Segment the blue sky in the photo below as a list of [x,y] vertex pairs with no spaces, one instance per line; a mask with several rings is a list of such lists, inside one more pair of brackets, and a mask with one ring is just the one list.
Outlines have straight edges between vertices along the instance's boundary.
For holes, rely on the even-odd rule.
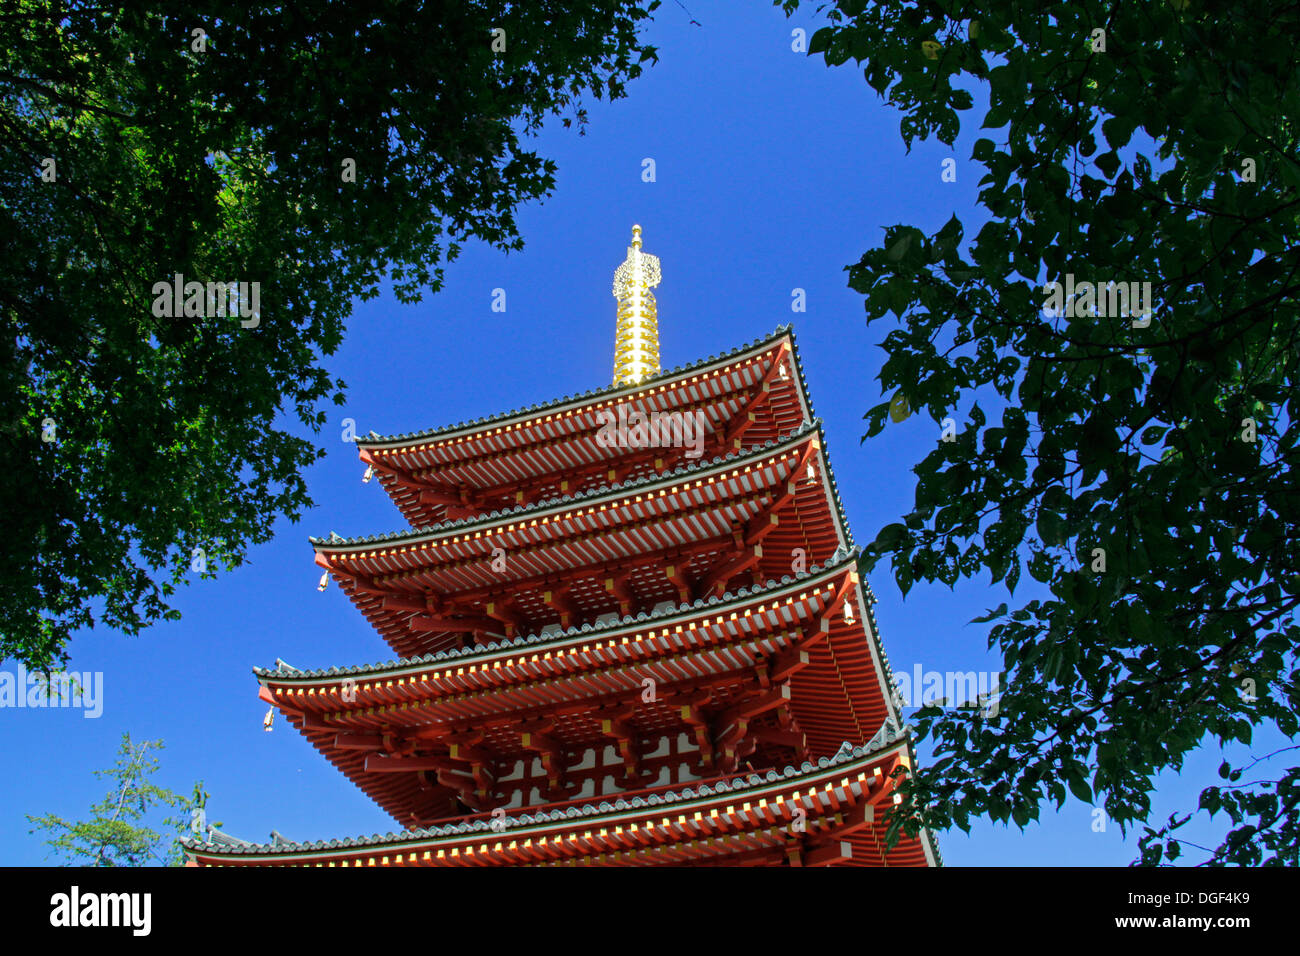
[[[647,31],[661,56],[616,104],[589,103],[590,125],[584,138],[554,122],[536,143],[559,166],[553,197],[519,212],[526,250],[508,256],[476,245],[448,267],[445,290],[412,307],[387,296],[356,306],[344,346],[326,364],[349,384],[349,401],[317,439],[329,454],[307,474],[317,506],[298,525],[282,522],[273,541],[253,551],[249,564],[214,581],[197,581],[178,597],[184,620],[155,627],[136,639],[102,628],[74,639],[71,669],[104,673],[104,713],[93,720],[74,710],[0,710],[0,864],[50,862],[23,815],[51,812],[78,819],[108,787],[91,773],[112,764],[121,734],[166,740],[157,781],[185,794],[200,777],[211,794],[210,815],[234,835],[261,842],[273,828],[293,840],[311,840],[389,832],[395,824],[279,718],[267,734],[251,668],[282,659],[300,668],[388,661],[392,653],[336,586],[320,594],[308,534],[362,535],[400,529],[403,520],[342,438],[346,417],[359,432],[400,433],[484,416],[604,386],[611,380],[614,327],[613,271],[623,259],[633,222],[643,225],[645,250],[661,258],[664,279],[657,292],[663,363],[667,369],[729,350],[793,321],[812,401],[826,428],[829,453],[855,538],[862,544],[909,509],[913,466],[933,445],[939,428],[916,416],[862,445],[863,413],[876,402],[885,323],[868,330],[861,296],[847,289],[844,268],[881,239],[885,225],[906,222],[932,232],[956,212],[972,237],[984,220],[975,202],[982,169],[968,159],[976,130],[966,128],[953,151],[935,141],[903,150],[897,119],[850,65],[835,70],[790,49],[792,27],[815,28],[811,11],[791,21],[764,3],[687,3],[699,26],[670,0]],[[985,627],[967,623],[1006,597],[986,580],[915,588],[904,601],[883,563],[870,578],[885,649],[896,672],[1000,669],[986,649]],[[1091,808],[1073,800],[1025,831],[982,823],[969,835],[939,834],[940,847],[949,865],[1126,865],[1136,854],[1114,823],[1095,833]],[[1215,750],[1160,778],[1153,822],[1194,803],[1221,758]],[[957,160],[957,182],[940,182],[942,159]],[[806,313],[790,310],[795,288],[806,290]],[[506,290],[506,312],[492,312],[493,289]],[[642,182],[643,159],[655,160],[656,182]]]

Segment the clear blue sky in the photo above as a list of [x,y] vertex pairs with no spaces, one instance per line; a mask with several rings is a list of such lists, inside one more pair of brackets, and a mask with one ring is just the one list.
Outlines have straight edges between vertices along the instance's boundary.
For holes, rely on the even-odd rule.
[[[558,188],[547,202],[520,210],[525,251],[508,256],[476,246],[450,266],[445,290],[413,307],[387,296],[357,306],[343,347],[327,366],[349,383],[349,401],[319,438],[329,454],[307,474],[317,506],[297,526],[287,523],[237,571],[187,588],[177,602],[185,617],[132,638],[102,628],[74,640],[71,669],[104,672],[105,707],[99,720],[72,710],[0,710],[0,864],[42,864],[48,856],[23,815],[53,812],[77,819],[108,789],[91,771],[111,765],[122,733],[166,740],[158,782],[184,793],[201,777],[212,796],[209,815],[237,837],[261,842],[273,828],[294,840],[311,840],[389,832],[395,824],[279,718],[267,734],[251,666],[270,666],[278,656],[300,669],[385,661],[392,653],[335,585],[320,594],[308,534],[359,535],[399,530],[403,520],[342,438],[344,418],[354,418],[358,432],[398,433],[476,418],[604,386],[611,380],[615,304],[609,287],[635,221],[643,226],[646,251],[661,257],[664,279],[657,293],[664,365],[668,369],[733,348],[793,321],[812,400],[826,427],[831,460],[857,542],[906,512],[912,500],[911,468],[938,438],[935,424],[916,416],[862,445],[863,413],[876,402],[884,325],[867,330],[861,297],[847,288],[844,267],[881,240],[883,226],[904,221],[934,231],[956,212],[972,237],[984,220],[975,203],[981,168],[968,159],[976,130],[966,128],[953,151],[934,141],[904,152],[897,120],[851,65],[834,70],[791,49],[792,27],[815,28],[811,10],[794,21],[761,2],[686,3],[700,27],[672,0],[666,0],[648,31],[661,56],[616,104],[592,103],[586,137],[552,124],[537,147],[559,163]],[[1000,669],[986,649],[985,627],[967,622],[1006,597],[983,581],[913,589],[905,602],[883,564],[872,576],[877,618],[894,672]],[[1026,831],[980,823],[971,835],[939,834],[940,847],[949,865],[1126,865],[1136,853],[1114,824],[1094,833],[1091,808],[1073,800]],[[1216,750],[1160,780],[1152,821],[1191,805],[1221,759]],[[941,161],[957,160],[957,183],[941,183]],[[791,292],[806,289],[807,312],[792,314]],[[642,159],[655,159],[657,182],[642,182]],[[495,288],[506,290],[506,313],[490,309]]]

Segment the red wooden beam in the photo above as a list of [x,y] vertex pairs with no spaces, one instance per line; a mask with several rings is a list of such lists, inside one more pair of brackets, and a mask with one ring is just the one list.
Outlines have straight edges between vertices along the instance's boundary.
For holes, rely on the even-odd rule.
[[628,712],[601,720],[601,733],[614,739],[618,750],[624,761],[626,779],[630,781],[640,775],[639,756],[635,745],[638,734],[626,720]]
[[690,575],[685,572],[685,561],[674,564],[666,565],[665,570],[668,580],[677,590],[680,603],[688,603],[694,600],[695,585]]
[[[573,583],[592,578],[603,578],[644,569],[648,563],[661,561],[684,565],[697,555],[729,546],[733,540],[731,534],[707,539],[684,546],[616,560],[577,565],[567,568],[564,574],[550,572],[487,586],[448,593],[444,598],[458,605],[475,604],[481,601],[505,602],[519,592],[568,583]],[[325,564],[337,574],[355,582],[355,590],[381,597],[393,595],[392,591],[384,591],[365,577],[346,569],[337,569]]]
[[[558,799],[565,794],[565,766],[560,743],[546,732],[533,729],[529,729],[521,733],[521,746],[528,750],[538,753],[547,776],[548,784],[548,795]],[[525,725],[531,727],[539,724],[546,730],[551,729],[552,721],[541,721],[531,725]]]
[[416,614],[409,619],[408,626],[415,631],[473,632],[486,631],[496,631],[500,626],[498,621],[493,617],[484,615],[467,615],[455,618],[428,614]]
[[613,594],[619,603],[620,614],[624,616],[632,615],[634,606],[635,597],[630,585],[630,572],[615,576],[607,577],[605,581],[605,589]]
[[812,659],[805,647],[801,646],[783,652],[772,659],[768,675],[769,680],[775,683],[786,682],[790,676],[807,666]]
[[365,758],[364,769],[366,773],[412,772],[450,770],[463,772],[464,768],[446,756],[420,756],[400,757],[383,754],[371,754]]
[[853,855],[851,842],[846,841],[836,841],[828,845],[805,853],[803,859],[803,865],[809,867],[827,866],[852,860]]
[[384,457],[372,453],[370,449],[362,448],[358,452],[361,460],[375,468],[376,472],[388,475],[394,483],[417,491],[422,502],[433,504],[443,504],[476,506],[481,504],[475,491],[463,486],[450,486],[419,479],[411,473]]
[[680,705],[679,713],[680,718],[684,723],[693,729],[696,743],[700,750],[701,756],[701,762],[704,767],[713,768],[715,762],[713,740],[708,720],[700,711],[698,704],[703,702],[689,701]]
[[[420,595],[407,596],[378,591],[385,594],[381,602],[381,607],[386,610],[423,612],[428,610],[428,602]],[[368,593],[376,593],[374,590]]]
[[555,609],[559,614],[561,627],[568,628],[573,625],[576,609],[571,597],[571,586],[559,586],[543,592],[543,603]]
[[758,563],[762,556],[762,546],[755,545],[732,560],[715,566],[699,583],[699,590],[703,595],[712,592],[719,598],[725,590],[726,583],[737,575]]
[[799,751],[807,750],[806,736],[803,732],[795,730],[787,730],[777,727],[768,727],[766,728],[755,728],[750,732],[757,742],[783,747]]

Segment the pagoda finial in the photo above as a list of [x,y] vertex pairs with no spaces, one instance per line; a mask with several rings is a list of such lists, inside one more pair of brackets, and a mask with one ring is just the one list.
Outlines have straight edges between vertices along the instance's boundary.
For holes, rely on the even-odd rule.
[[614,385],[635,384],[660,373],[660,366],[656,302],[651,289],[659,284],[661,277],[659,257],[642,253],[641,227],[634,224],[626,259],[616,270],[612,292],[618,303],[614,371]]

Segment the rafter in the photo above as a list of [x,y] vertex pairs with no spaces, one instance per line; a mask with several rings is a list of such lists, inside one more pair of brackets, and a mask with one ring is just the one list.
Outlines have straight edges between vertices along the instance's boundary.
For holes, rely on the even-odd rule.
[[[532,503],[539,489],[556,484],[556,476],[548,474],[538,479],[506,482],[474,487],[441,484],[426,477],[439,466],[407,471],[391,462],[391,458],[363,447],[360,451],[361,460],[400,485],[419,492],[423,504],[469,505],[469,498],[477,499],[476,507],[486,507],[487,503],[510,497],[520,503]],[[671,402],[671,409],[686,414],[723,408],[737,400],[742,402],[740,410],[726,416],[719,414],[717,424],[726,423],[726,428],[715,429],[708,447],[707,457],[714,457],[719,450],[734,446],[737,438],[755,422],[755,414],[770,398],[776,374],[791,352],[788,343],[781,343],[760,380],[743,391],[732,391],[691,401]],[[660,459],[654,466],[659,470],[676,465],[684,456],[686,448],[665,456],[664,449],[625,449],[623,455],[602,459],[568,469],[563,476],[576,486],[602,472],[617,474],[608,480],[621,481],[632,471],[655,458]],[[454,462],[453,467],[460,469],[474,468],[565,444],[588,446],[603,426],[594,420],[560,436],[546,437],[506,449],[497,449],[467,456]],[[645,412],[661,410],[646,404]]]
[[452,486],[421,479],[384,458],[374,455],[369,449],[361,448],[358,453],[362,461],[374,468],[382,476],[387,475],[394,483],[416,491],[422,504],[459,506],[475,509],[482,507],[483,502],[479,493],[465,486]]

